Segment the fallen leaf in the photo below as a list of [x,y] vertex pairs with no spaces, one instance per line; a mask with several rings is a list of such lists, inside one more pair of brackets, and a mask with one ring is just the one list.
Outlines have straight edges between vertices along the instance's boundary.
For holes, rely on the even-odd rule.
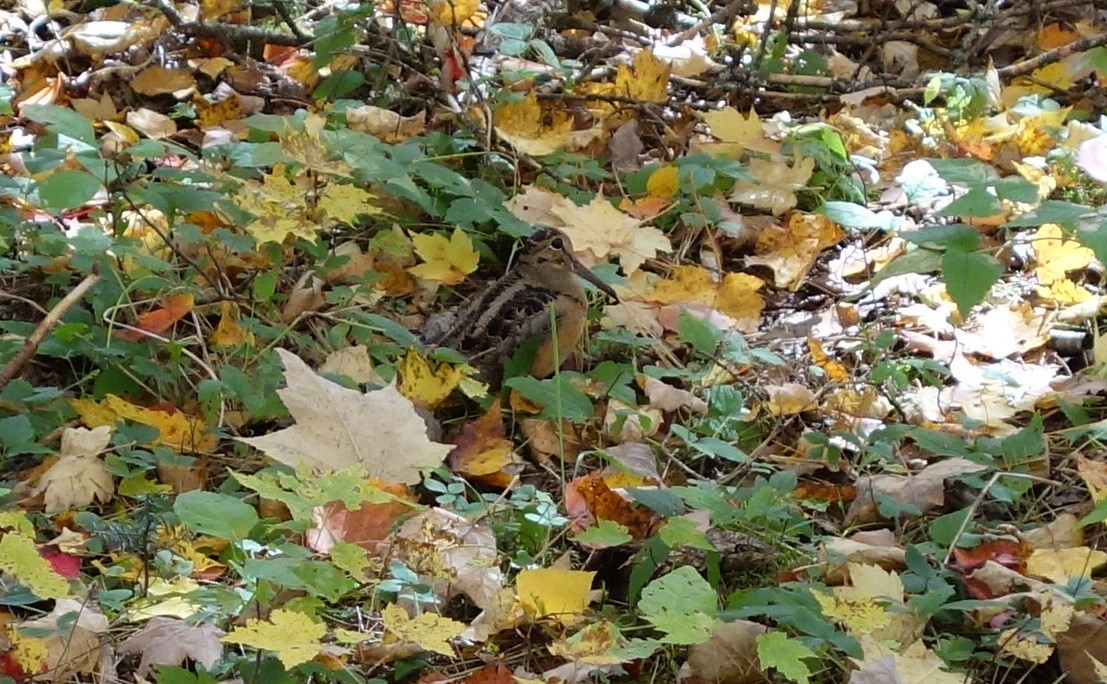
[[768,628],[752,621],[737,620],[714,625],[707,641],[692,646],[689,650],[687,659],[681,670],[679,681],[689,684],[764,684],[772,680],[760,669],[756,638],[768,632]]
[[420,575],[422,581],[430,584],[443,602],[447,602],[455,596],[465,594],[479,609],[486,610],[497,605],[498,597],[503,587],[503,576],[500,570],[496,539],[490,527],[485,522],[472,522],[457,514],[441,508],[433,508],[408,519],[392,534],[385,555],[405,562]]
[[1087,547],[1077,547],[1061,549],[1034,549],[1026,563],[1026,572],[1030,575],[1049,579],[1058,584],[1065,585],[1073,578],[1089,580],[1095,571],[1107,564],[1107,553]]
[[67,428],[63,431],[59,459],[40,477],[36,491],[44,495],[46,513],[55,513],[70,508],[80,508],[97,501],[103,503],[110,500],[114,491],[114,479],[99,454],[108,447],[111,439],[111,427],[101,426],[91,430],[80,428]]
[[255,618],[247,620],[244,626],[234,628],[230,633],[221,638],[224,643],[237,644],[274,652],[287,670],[311,660],[324,647],[320,640],[326,635],[326,626],[303,613],[278,608],[270,613],[269,620],[265,621]]
[[278,390],[278,394],[296,421],[294,426],[260,437],[239,439],[280,462],[295,468],[303,467],[335,470],[357,465],[363,466],[369,476],[387,482],[418,483],[422,469],[439,465],[450,450],[450,446],[433,442],[427,437],[426,426],[410,401],[402,396],[393,385],[365,393],[351,390],[318,376],[299,358],[287,350],[277,349],[285,369],[286,388]]
[[930,464],[917,473],[909,475],[883,474],[859,478],[856,484],[857,494],[846,516],[845,525],[852,526],[866,524],[880,520],[882,516],[878,513],[877,495],[887,496],[898,502],[916,507],[924,514],[931,512],[944,504],[945,479],[983,471],[986,467],[963,458],[950,458]]
[[447,285],[456,285],[464,281],[466,276],[476,270],[479,262],[479,255],[473,248],[472,241],[464,231],[457,227],[449,239],[438,233],[427,234],[413,233],[411,239],[416,253],[425,262],[408,269],[410,273],[418,278],[440,282]]
[[[102,641],[100,636],[108,630],[109,620],[92,605],[71,599],[59,599],[48,615],[21,623],[16,628],[31,633],[48,635],[37,639],[46,646],[43,662],[50,674],[50,681],[64,681],[74,674],[91,674],[97,671]],[[38,667],[25,669],[37,671]]]
[[471,481],[499,488],[507,487],[521,471],[524,463],[514,453],[514,445],[507,437],[499,400],[495,399],[485,414],[478,419],[464,424],[459,432],[451,441],[457,445],[450,453],[447,460],[451,470]]
[[415,643],[423,649],[453,658],[455,651],[449,644],[449,639],[459,637],[464,628],[465,624],[431,613],[423,613],[411,619],[403,608],[394,603],[381,610],[385,635],[384,641],[386,645],[391,641]]
[[[143,331],[159,335],[167,331],[179,320],[192,310],[194,302],[194,295],[190,293],[183,293],[174,295],[168,295],[160,299],[161,305],[158,309],[139,315],[134,326]],[[133,330],[118,330],[114,333],[117,338],[134,341],[147,338],[141,332]]]
[[550,616],[557,618],[565,625],[571,624],[581,615],[588,605],[594,572],[578,571],[555,568],[522,569],[516,579],[516,590],[520,601],[529,614],[538,618]]
[[192,626],[180,620],[167,617],[154,617],[141,629],[120,643],[116,650],[125,654],[141,654],[142,658],[136,671],[140,678],[146,677],[153,665],[183,666],[189,660],[197,663],[210,671],[223,655],[223,646],[220,640],[225,635],[224,631],[211,624]]

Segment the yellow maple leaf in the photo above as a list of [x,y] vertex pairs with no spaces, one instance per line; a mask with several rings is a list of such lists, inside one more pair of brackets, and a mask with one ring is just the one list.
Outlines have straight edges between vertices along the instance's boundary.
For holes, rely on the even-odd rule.
[[413,233],[411,237],[415,253],[426,262],[410,268],[409,272],[416,277],[441,282],[448,285],[460,284],[468,274],[476,270],[479,260],[479,255],[473,248],[472,241],[464,231],[457,227],[449,239],[440,234],[425,234]]
[[755,325],[765,304],[764,299],[756,292],[765,285],[761,280],[748,274],[736,273],[727,273],[717,285],[707,270],[698,266],[678,266],[672,270],[672,277],[656,283],[647,297],[655,301],[666,304],[680,303],[689,304],[701,304],[715,309],[737,320],[744,330],[751,323]]
[[516,590],[520,602],[527,613],[536,617],[554,616],[564,624],[569,625],[587,608],[594,572],[566,570],[558,568],[523,569],[516,578]]
[[399,372],[401,379],[398,389],[401,394],[420,406],[428,408],[435,408],[441,404],[466,376],[464,369],[448,364],[441,364],[433,371],[427,359],[410,349],[400,362]]
[[577,253],[590,252],[593,259],[582,259],[587,266],[592,261],[615,255],[626,273],[631,274],[638,270],[648,259],[655,258],[658,252],[671,251],[671,245],[667,237],[657,228],[650,226],[642,226],[640,221],[618,210],[603,195],[597,195],[587,205],[577,206],[570,198],[554,197],[549,211],[564,223],[559,227],[569,236]]
[[305,217],[305,189],[293,184],[284,174],[284,167],[276,164],[272,173],[264,175],[260,181],[247,181],[236,192],[234,199],[237,206],[253,215],[255,219],[244,228],[260,243],[271,242],[282,243],[290,234],[314,242],[320,226]]
[[222,642],[242,645],[275,652],[285,668],[289,669],[311,660],[320,650],[323,645],[319,642],[326,633],[326,626],[314,621],[306,614],[288,610],[278,609],[271,612],[269,620],[251,619],[247,620],[245,626],[237,627],[222,638]]
[[455,652],[449,643],[449,639],[459,637],[467,625],[433,613],[423,613],[411,619],[403,608],[395,604],[387,605],[381,612],[386,633],[384,643],[414,643],[426,650],[448,656],[454,656]]
[[5,633],[12,646],[10,655],[23,671],[27,673],[36,673],[47,668],[49,652],[49,645],[46,640],[32,637],[17,630],[10,630]]
[[324,215],[342,223],[351,224],[361,215],[372,215],[381,214],[382,210],[374,204],[376,198],[374,194],[361,188],[347,184],[331,183],[324,189],[318,205]]
[[522,100],[500,106],[494,111],[493,122],[496,133],[518,151],[526,155],[541,156],[551,154],[567,143],[574,126],[572,117],[563,110],[544,109],[538,102],[536,93],[532,91]]
[[668,97],[667,89],[671,66],[653,55],[650,50],[642,50],[635,57],[630,65],[620,65],[614,80],[616,95],[644,102],[665,102]]
[[871,599],[854,600],[849,601],[824,594],[820,592],[813,592],[813,596],[819,604],[823,615],[844,626],[852,634],[868,634],[887,626],[890,621],[890,617],[886,609]]
[[726,107],[722,110],[708,112],[703,115],[704,121],[708,124],[712,135],[719,139],[720,143],[704,146],[707,151],[737,156],[744,150],[758,151],[773,154],[779,150],[780,144],[765,137],[762,122],[756,112],[751,108],[748,114],[744,116],[733,107]]
[[1075,239],[1067,236],[1060,225],[1051,223],[1042,225],[1036,232],[1032,241],[1036,264],[1034,272],[1041,286],[1049,286],[1056,282],[1067,280],[1067,272],[1082,270],[1089,265],[1094,257],[1094,253]]

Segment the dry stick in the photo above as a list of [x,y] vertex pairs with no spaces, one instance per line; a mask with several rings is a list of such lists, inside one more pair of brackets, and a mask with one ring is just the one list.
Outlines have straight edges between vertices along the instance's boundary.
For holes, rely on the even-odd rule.
[[27,339],[18,353],[12,357],[0,372],[0,389],[6,386],[32,357],[51,330],[60,322],[63,315],[79,301],[100,279],[100,274],[93,272],[85,277],[80,283],[52,308]]

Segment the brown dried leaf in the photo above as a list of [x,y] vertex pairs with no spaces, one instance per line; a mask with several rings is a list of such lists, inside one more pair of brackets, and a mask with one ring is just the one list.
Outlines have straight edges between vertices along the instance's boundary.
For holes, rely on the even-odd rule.
[[143,655],[135,674],[145,678],[153,665],[163,665],[182,666],[186,660],[192,660],[210,670],[220,659],[223,653],[222,638],[226,633],[214,625],[204,624],[194,627],[176,618],[164,617],[153,617],[143,628],[122,642],[118,647],[119,653]]

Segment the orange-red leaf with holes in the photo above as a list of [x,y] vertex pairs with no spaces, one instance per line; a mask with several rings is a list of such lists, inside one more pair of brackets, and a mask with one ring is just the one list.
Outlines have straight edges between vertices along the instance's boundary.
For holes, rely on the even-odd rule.
[[608,520],[625,526],[632,537],[636,540],[645,539],[654,524],[654,515],[651,510],[634,502],[628,501],[611,489],[606,481],[597,472],[571,480],[565,491],[565,504],[567,512],[574,520],[574,529],[581,531],[587,528],[593,519]]
[[[138,316],[135,326],[147,332],[159,335],[169,330],[175,323],[192,310],[195,296],[190,293],[183,293],[174,295],[167,295],[161,299],[161,307]],[[145,337],[141,332],[128,330],[121,330],[116,332],[116,336],[121,339],[136,341]]]

